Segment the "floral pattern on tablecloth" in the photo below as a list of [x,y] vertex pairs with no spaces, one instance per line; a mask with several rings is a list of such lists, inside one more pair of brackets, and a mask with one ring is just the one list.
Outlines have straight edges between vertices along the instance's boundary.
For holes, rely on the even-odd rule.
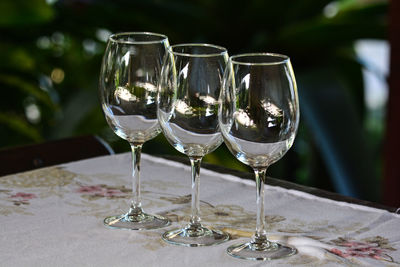
[[[127,178],[108,173],[101,173],[90,175],[84,175],[72,172],[62,167],[50,167],[0,178],[0,216],[9,216],[14,214],[34,216],[34,206],[48,198],[62,199],[62,203],[70,206],[75,211],[69,212],[69,216],[94,216],[100,220],[106,216],[126,211],[131,197],[131,189],[121,183]],[[365,232],[370,229],[364,227],[362,222],[353,222],[344,227],[339,227],[324,220],[305,221],[298,219],[289,219],[279,214],[267,214],[265,218],[267,223],[267,231],[275,233],[270,238],[274,240],[290,244],[298,248],[301,257],[290,258],[287,262],[293,265],[308,265],[316,266],[328,263],[337,263],[350,266],[363,264],[360,260],[367,258],[388,266],[398,266],[391,255],[396,249],[387,238],[380,236],[370,236],[366,238],[359,239],[346,236],[348,232]],[[255,213],[247,210],[239,205],[217,204],[201,200],[201,214],[204,224],[219,228],[229,233],[233,239],[247,238],[251,237],[255,228]],[[175,195],[173,190],[177,185],[162,181],[158,182],[153,180],[144,184],[142,192],[148,208],[161,207],[166,211],[158,213],[168,217],[175,225],[181,225],[189,220],[191,195]],[[158,232],[137,232],[135,243],[139,240],[145,249],[156,251],[167,246],[158,237]]]
[[89,200],[95,200],[101,198],[113,199],[118,198],[129,198],[131,194],[131,189],[126,188],[125,186],[117,187],[113,186],[109,186],[105,184],[99,184],[97,185],[82,185],[75,191],[80,194],[81,194],[82,197],[86,197]]

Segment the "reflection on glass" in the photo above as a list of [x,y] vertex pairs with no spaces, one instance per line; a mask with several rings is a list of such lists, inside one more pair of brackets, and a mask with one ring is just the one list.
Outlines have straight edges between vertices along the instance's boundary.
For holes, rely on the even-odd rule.
[[107,217],[104,221],[105,225],[114,228],[123,228],[137,230],[159,228],[169,224],[169,220],[161,216],[148,214],[144,212],[141,206],[140,183],[140,158],[142,145],[159,134],[161,130],[157,119],[156,108],[157,85],[160,75],[163,58],[169,45],[167,37],[160,34],[135,32],[110,35],[103,59],[100,77],[99,88],[102,107],[107,123],[118,136],[130,142],[132,153],[132,184],[133,196],[129,210],[125,214]]
[[219,122],[224,140],[231,153],[239,160],[254,169],[256,182],[257,223],[255,235],[249,242],[232,246],[227,249],[229,255],[239,258],[255,260],[270,260],[289,256],[296,253],[296,249],[288,246],[269,241],[265,229],[264,202],[264,185],[266,177],[266,171],[269,166],[279,160],[292,146],[297,131],[299,120],[299,106],[295,79],[289,58],[285,56],[276,54],[244,54],[231,57],[223,80],[223,86],[220,97]]
[[216,229],[208,228],[202,225],[200,217],[199,194],[199,182],[200,166],[203,156],[215,150],[222,142],[218,124],[218,99],[220,92],[222,78],[228,57],[226,49],[214,45],[198,44],[189,44],[185,45],[177,45],[170,47],[169,52],[163,67],[158,99],[158,118],[165,137],[177,150],[189,157],[192,168],[192,212],[189,224],[182,228],[169,231],[163,234],[163,240],[172,244],[188,246],[206,246],[220,243],[228,240],[229,236],[225,233]]

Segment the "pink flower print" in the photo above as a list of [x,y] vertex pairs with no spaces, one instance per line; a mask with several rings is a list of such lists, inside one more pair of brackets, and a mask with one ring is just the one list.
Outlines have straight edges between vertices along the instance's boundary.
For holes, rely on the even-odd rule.
[[368,258],[372,258],[378,260],[383,260],[393,262],[393,259],[388,255],[384,249],[380,248],[378,244],[371,243],[367,243],[351,241],[347,241],[340,244],[344,249],[342,250],[337,248],[333,248],[329,250],[332,253],[344,258],[353,257]]
[[92,185],[90,186],[82,186],[76,191],[79,193],[87,195],[91,197],[96,197],[94,198],[101,197],[114,198],[123,197],[127,194],[120,189],[108,187],[105,185]]
[[13,198],[12,203],[17,206],[24,205],[28,205],[30,199],[36,198],[36,196],[35,194],[19,192],[15,194],[10,196],[10,198]]
[[81,186],[78,190],[79,193],[87,193],[91,194],[100,192],[104,189],[99,185],[94,185],[92,186]]
[[18,198],[22,200],[27,200],[31,199],[36,198],[36,195],[29,193],[28,193],[19,192],[15,194],[10,196],[12,198]]
[[106,197],[110,197],[119,196],[124,194],[123,192],[117,189],[107,189],[104,193],[103,195]]

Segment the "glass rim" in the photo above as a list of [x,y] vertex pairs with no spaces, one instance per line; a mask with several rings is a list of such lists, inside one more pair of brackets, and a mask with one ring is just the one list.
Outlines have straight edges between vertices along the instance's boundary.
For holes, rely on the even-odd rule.
[[[231,62],[238,65],[259,66],[277,65],[281,64],[285,64],[290,61],[290,57],[286,55],[277,53],[271,53],[267,52],[265,53],[246,53],[234,55],[229,58]],[[262,57],[266,56],[270,57],[279,58],[281,59],[271,62],[246,62],[234,60],[237,58],[246,57],[257,57],[255,56]]]
[[[168,38],[166,35],[152,32],[141,32],[135,31],[133,32],[123,32],[111,34],[109,37],[109,40],[116,43],[127,44],[152,44],[165,42]],[[135,35],[152,36],[156,36],[161,38],[159,40],[139,41],[134,41],[122,40],[116,39],[116,37],[125,36],[133,36]]]
[[[220,56],[226,54],[228,54],[228,50],[224,47],[217,45],[205,43],[183,43],[181,44],[177,44],[169,46],[168,49],[169,52],[174,55],[190,57],[209,57]],[[175,48],[180,47],[209,47],[214,48],[220,50],[220,52],[209,53],[199,54],[194,54],[182,52],[177,52],[172,50]]]

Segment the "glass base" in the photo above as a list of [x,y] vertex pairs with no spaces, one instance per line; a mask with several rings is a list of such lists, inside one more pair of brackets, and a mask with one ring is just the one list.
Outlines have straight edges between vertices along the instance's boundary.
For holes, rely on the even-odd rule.
[[152,215],[144,213],[141,213],[136,215],[132,215],[126,214],[114,216],[110,216],[104,219],[104,224],[111,228],[121,229],[140,230],[144,230],[160,228],[170,225],[170,221],[166,218],[158,215]]
[[227,248],[227,253],[231,256],[242,259],[254,260],[258,260],[263,261],[283,258],[291,256],[297,253],[297,250],[293,247],[282,245],[278,243],[268,241],[262,244],[250,242],[242,244],[237,245],[233,245]]
[[196,225],[190,225],[190,224],[184,228],[165,232],[162,236],[163,240],[171,244],[185,246],[194,247],[203,246],[207,246],[219,244],[225,242],[230,239],[227,233],[217,230],[207,228],[201,225],[202,224]]

